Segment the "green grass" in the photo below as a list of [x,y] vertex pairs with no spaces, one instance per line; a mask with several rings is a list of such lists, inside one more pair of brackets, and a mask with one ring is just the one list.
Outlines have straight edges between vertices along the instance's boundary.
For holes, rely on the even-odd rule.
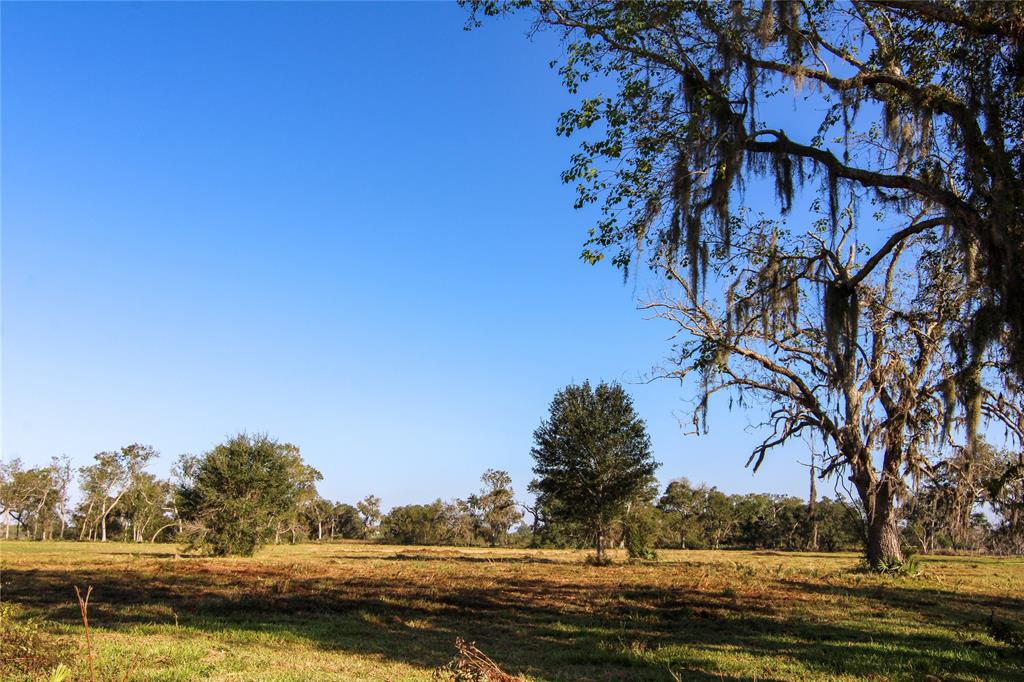
[[[95,587],[89,613],[103,678],[146,680],[429,680],[431,671],[451,658],[456,636],[473,642],[508,672],[536,680],[706,680],[924,680],[929,674],[942,680],[1024,680],[1024,660],[1019,652],[989,636],[989,614],[1021,626],[1024,612],[1024,560],[977,557],[922,557],[918,576],[888,577],[861,572],[857,555],[758,552],[666,551],[657,563],[627,564],[623,555],[610,567],[585,566],[583,552],[393,547],[350,543],[269,548],[250,560],[179,557],[169,545],[0,542],[3,600],[18,605],[24,618],[42,618],[49,635],[81,645],[83,634],[72,585]],[[80,652],[70,657],[75,679],[85,679],[85,658]]]

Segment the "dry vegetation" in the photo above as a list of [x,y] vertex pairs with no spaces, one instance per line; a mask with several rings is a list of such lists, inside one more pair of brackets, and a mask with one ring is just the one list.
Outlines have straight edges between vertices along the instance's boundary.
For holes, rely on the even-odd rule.
[[[837,680],[872,679],[1010,680],[1024,678],[1024,657],[1000,632],[1019,630],[1024,612],[1024,560],[971,557],[923,558],[917,575],[898,577],[861,573],[857,556],[697,551],[664,552],[657,563],[586,566],[583,553],[567,551],[412,548],[358,544],[275,546],[250,559],[210,559],[178,556],[170,545],[8,542],[1,544],[3,600],[17,612],[4,617],[5,633],[31,618],[53,642],[84,641],[74,586],[95,586],[89,608],[99,678],[151,680],[294,680],[323,679],[426,680],[455,655],[455,639],[471,641],[506,673],[532,679],[664,680],[679,679]],[[72,679],[87,679],[87,661],[82,648],[63,659],[73,668]],[[45,679],[45,670],[22,676],[5,660],[4,679]]]

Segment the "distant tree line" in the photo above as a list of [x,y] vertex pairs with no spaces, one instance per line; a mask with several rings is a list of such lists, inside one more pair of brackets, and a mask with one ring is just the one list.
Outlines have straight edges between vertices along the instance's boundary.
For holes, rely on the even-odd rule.
[[[322,474],[302,461],[298,447],[263,436],[238,435],[201,456],[179,456],[167,481],[145,470],[158,455],[152,447],[136,444],[94,455],[94,463],[75,469],[67,457],[54,458],[48,466],[26,467],[16,458],[0,466],[0,507],[4,538],[180,543],[187,548],[213,555],[250,554],[266,543],[328,542],[351,539],[397,544],[514,547],[594,547],[602,558],[608,548],[626,548],[634,558],[652,558],[657,549],[741,548],[832,551],[863,548],[866,524],[860,506],[841,498],[811,496],[807,499],[762,493],[736,495],[678,477],[661,490],[656,485],[646,437],[621,386],[584,384],[558,393],[549,416],[535,434],[535,478],[528,487],[532,499],[517,499],[508,472],[490,469],[481,476],[481,489],[463,499],[396,506],[384,513],[381,499],[371,494],[354,504],[327,500],[315,488]],[[1024,463],[1020,454],[985,446],[983,457],[949,457],[932,477],[908,488],[899,507],[902,542],[923,552],[947,550],[1024,554]],[[594,453],[622,446],[624,450],[603,458]],[[564,447],[571,442],[587,442],[589,447]]]

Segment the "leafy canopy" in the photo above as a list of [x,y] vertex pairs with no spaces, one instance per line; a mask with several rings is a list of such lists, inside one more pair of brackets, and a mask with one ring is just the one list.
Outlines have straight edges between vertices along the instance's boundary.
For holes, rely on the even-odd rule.
[[[483,16],[521,10],[534,14],[537,28],[560,31],[567,48],[559,69],[568,91],[581,95],[579,105],[563,113],[557,131],[581,140],[563,179],[577,186],[577,206],[596,204],[603,210],[582,257],[594,263],[608,255],[625,269],[647,252],[655,264],[683,264],[695,289],[716,247],[731,252],[736,215],[746,189],[764,180],[774,184],[781,218],[790,213],[806,183],[820,193],[820,206],[834,234],[847,206],[850,218],[888,238],[883,254],[913,235],[928,232],[937,251],[953,244],[964,253],[962,277],[983,287],[982,302],[962,324],[959,385],[970,394],[972,362],[994,343],[1007,351],[1006,369],[1024,378],[1024,5],[1018,2],[854,0],[848,2],[760,0],[662,2],[535,2],[467,1],[473,25]],[[835,282],[823,305],[850,308],[856,282]],[[844,316],[838,315],[830,334],[840,334]],[[792,91],[793,106],[775,103]]]

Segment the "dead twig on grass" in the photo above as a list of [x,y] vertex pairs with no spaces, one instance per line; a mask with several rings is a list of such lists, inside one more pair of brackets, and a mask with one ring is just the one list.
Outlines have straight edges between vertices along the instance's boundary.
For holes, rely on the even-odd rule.
[[446,664],[438,668],[433,672],[432,679],[438,681],[463,682],[518,682],[523,678],[510,675],[501,670],[494,661],[476,647],[474,642],[467,643],[461,637],[456,639],[455,646],[459,654]]
[[[97,682],[94,660],[95,656],[94,649],[88,617],[88,611],[89,601],[93,589],[92,586],[88,586],[84,599],[78,586],[74,586],[75,591],[79,606],[83,623],[85,629],[87,653],[89,669],[90,682]],[[140,659],[135,659],[133,663],[125,670],[119,682],[126,682],[140,665]],[[68,679],[60,676],[68,673],[55,671],[55,675],[58,675],[58,679]]]
[[93,587],[89,585],[84,600],[81,594],[78,585],[74,586],[85,630],[90,678],[90,682],[96,682],[95,668],[94,663],[94,651],[88,619],[88,603]]

